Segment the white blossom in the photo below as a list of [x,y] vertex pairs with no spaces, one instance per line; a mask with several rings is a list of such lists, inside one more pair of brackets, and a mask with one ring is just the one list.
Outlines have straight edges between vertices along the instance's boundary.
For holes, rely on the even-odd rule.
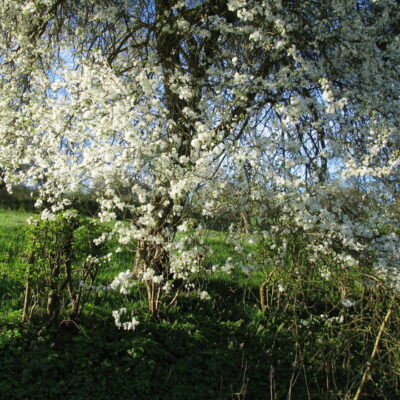
[[127,270],[127,271],[119,273],[110,284],[109,287],[113,290],[119,290],[120,293],[125,295],[129,293],[128,289],[135,285],[134,277],[132,272],[131,270]]
[[341,302],[344,307],[347,308],[354,307],[356,304],[357,303],[353,300],[348,298],[346,298]]

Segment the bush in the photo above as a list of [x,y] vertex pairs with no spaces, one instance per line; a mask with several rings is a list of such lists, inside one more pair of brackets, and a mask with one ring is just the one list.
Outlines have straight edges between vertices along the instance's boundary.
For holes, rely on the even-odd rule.
[[68,310],[69,318],[77,319],[90,292],[91,287],[102,265],[108,260],[108,256],[104,254],[104,249],[102,245],[97,245],[93,242],[104,230],[87,218],[80,217],[75,211],[68,211],[57,215],[54,219],[45,221],[35,220],[28,227],[28,246],[26,254],[28,265],[23,316],[24,321],[29,321],[33,313],[40,318],[45,317],[48,322],[57,321],[63,310]]

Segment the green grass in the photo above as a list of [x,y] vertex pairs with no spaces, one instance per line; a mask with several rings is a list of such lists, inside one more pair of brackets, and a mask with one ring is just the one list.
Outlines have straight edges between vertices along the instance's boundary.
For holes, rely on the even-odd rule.
[[17,211],[13,211],[0,209],[0,228],[9,228],[13,229],[17,227],[23,226],[25,225],[28,218],[33,215],[29,213]]
[[15,312],[21,307],[23,287],[24,285],[24,277],[26,265],[23,255],[26,244],[26,236],[24,230],[24,226],[26,225],[26,221],[30,214],[26,213],[11,211],[0,210],[0,299],[1,303],[0,312],[0,316]]
[[[352,398],[360,381],[362,368],[368,360],[384,316],[391,303],[391,294],[382,288],[375,290],[363,288],[358,274],[342,270],[334,271],[330,281],[323,280],[313,265],[303,264],[300,274],[292,264],[295,257],[288,257],[287,264],[276,270],[267,287],[268,308],[260,310],[260,285],[269,275],[271,267],[263,258],[272,256],[262,243],[250,244],[243,239],[244,255],[237,256],[225,233],[209,231],[204,238],[205,244],[214,250],[205,259],[206,266],[221,265],[231,256],[235,262],[246,264],[249,251],[255,254],[254,262],[260,269],[248,276],[237,267],[231,274],[204,272],[194,280],[199,290],[207,290],[212,299],[202,301],[193,293],[182,293],[175,305],[157,318],[151,318],[147,312],[145,290],[139,284],[126,297],[110,291],[93,291],[81,317],[75,323],[65,320],[56,326],[44,327],[40,319],[24,324],[20,322],[26,266],[23,255],[27,244],[24,226],[28,214],[0,210],[0,400],[36,399],[97,400],[129,399],[146,400],[257,400],[261,399],[274,400],[287,399],[290,390],[293,400],[335,400]],[[378,400],[395,400],[399,398],[400,369],[399,340],[400,324],[400,303],[395,301],[391,320],[386,328],[363,397]],[[133,253],[124,251],[114,255],[113,260],[101,271],[96,284],[108,284],[118,272],[132,268]],[[115,327],[111,312],[124,306],[141,322],[136,330],[126,332]],[[344,286],[357,305],[347,309],[341,305],[341,291]],[[343,317],[343,323],[328,323],[327,317]],[[117,247],[117,242],[110,242],[109,251]],[[285,292],[278,291],[278,284],[285,286]]]

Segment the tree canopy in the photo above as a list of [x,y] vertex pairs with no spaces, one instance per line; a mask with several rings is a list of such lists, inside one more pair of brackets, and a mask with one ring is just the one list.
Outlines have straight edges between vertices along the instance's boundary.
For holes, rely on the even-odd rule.
[[[251,212],[260,222],[269,218],[272,209],[290,217],[297,229],[320,232],[325,239],[310,242],[310,249],[318,253],[330,246],[352,257],[374,247],[377,268],[387,274],[396,264],[397,237],[392,233],[384,239],[377,228],[395,223],[381,211],[398,197],[399,182],[400,6],[394,0],[278,0],[274,1],[230,0],[79,0],[42,0],[28,1],[4,0],[0,8],[0,166],[7,186],[23,182],[35,186],[48,208],[45,218],[69,204],[64,194],[82,184],[95,188],[103,221],[116,219],[116,210],[127,210],[132,219],[130,224],[116,223],[115,228],[121,244],[136,243],[136,270],[151,287],[160,287],[170,279],[185,277],[182,245],[176,239],[177,229],[185,229],[185,212],[195,200],[199,201],[204,214],[212,215],[233,186],[242,201],[235,202],[235,210]],[[359,200],[353,203],[355,190]],[[183,256],[176,261],[177,250]]]

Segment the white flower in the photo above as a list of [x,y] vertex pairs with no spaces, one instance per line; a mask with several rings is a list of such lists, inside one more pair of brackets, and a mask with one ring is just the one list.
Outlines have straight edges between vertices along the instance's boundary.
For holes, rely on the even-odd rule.
[[123,307],[118,310],[113,310],[112,314],[114,318],[115,324],[118,328],[121,328],[125,330],[135,330],[136,326],[140,323],[139,322],[134,316],[130,321],[122,322],[121,321],[122,314],[123,315],[127,313],[127,308]]
[[153,280],[155,272],[152,268],[148,268],[143,274],[142,276],[142,280],[145,281],[149,281]]
[[240,245],[239,244],[235,246],[235,251],[239,252],[237,253],[242,253],[244,250],[244,248]]
[[251,34],[250,33],[249,39],[253,41],[260,41],[262,38],[262,36],[260,32],[258,31],[256,31]]
[[159,276],[154,276],[152,280],[152,282],[158,285],[162,283],[163,281],[164,280],[162,275],[157,275]]
[[320,274],[323,279],[328,280],[329,280],[331,276],[331,272],[327,269],[329,268],[324,267],[320,269],[322,270],[321,271]]
[[104,160],[108,163],[112,162],[114,160],[115,154],[113,152],[109,151],[107,152],[106,152],[104,156]]
[[36,222],[35,218],[31,216],[32,217],[28,217],[26,221],[28,225],[32,225]]
[[201,292],[200,292],[199,296],[201,300],[209,300],[211,298],[207,291],[203,291]]
[[220,270],[225,273],[230,274],[232,270],[234,267],[234,265],[228,262],[227,262],[222,266],[221,265]]
[[229,0],[228,5],[228,9],[231,11],[235,11],[241,7],[245,6],[246,4],[246,0]]
[[342,305],[347,308],[354,307],[356,304],[356,302],[348,298],[347,298],[342,301]]
[[135,330],[138,325],[139,325],[139,321],[134,317],[132,317],[131,321],[129,321],[122,323],[122,328],[125,330]]
[[114,279],[109,286],[112,290],[119,290],[121,294],[128,294],[129,292],[129,288],[135,285],[135,281],[134,283],[133,278],[134,277],[133,273],[131,270],[127,270],[118,274]]
[[185,221],[180,225],[179,225],[177,229],[178,229],[178,231],[182,232],[186,232],[188,229],[188,223],[189,222]]
[[335,322],[340,324],[343,323],[344,319],[343,315],[340,316],[332,317],[327,320],[332,323]]
[[123,314],[127,312],[127,309],[124,307],[123,307],[118,310],[114,310],[112,313],[113,318],[114,316],[115,323],[117,327],[121,327],[121,324],[120,319]]
[[44,221],[54,221],[56,219],[56,215],[52,213],[47,209],[44,209],[41,214],[41,219]]
[[185,86],[180,88],[178,94],[179,98],[185,100],[189,100],[191,99],[193,95],[189,87]]

